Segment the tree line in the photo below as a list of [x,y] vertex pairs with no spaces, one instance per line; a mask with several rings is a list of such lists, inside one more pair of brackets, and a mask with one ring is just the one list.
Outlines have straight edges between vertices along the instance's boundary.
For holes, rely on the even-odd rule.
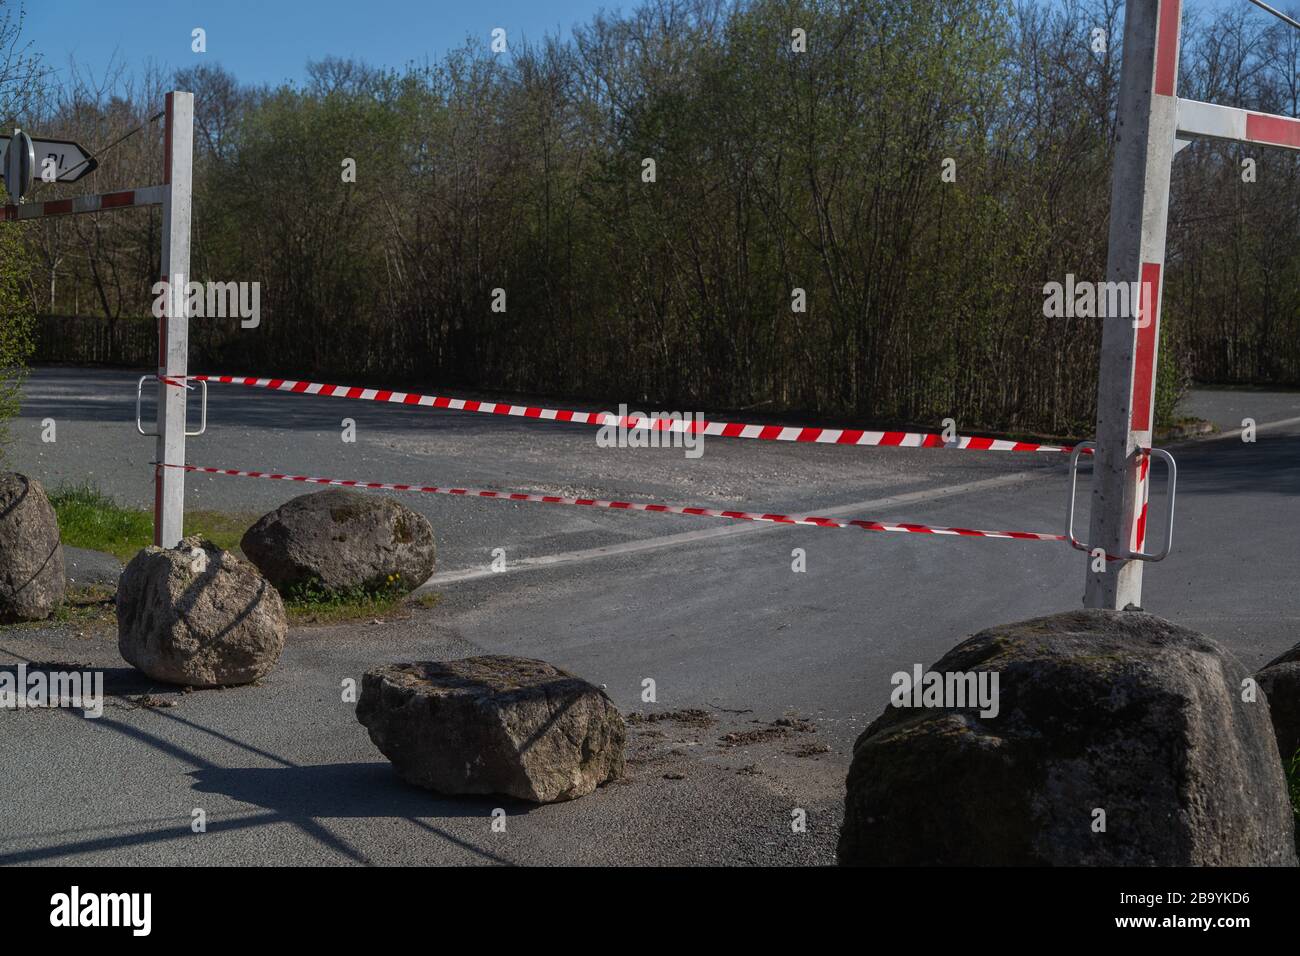
[[[131,132],[77,188],[91,193],[157,181],[161,163],[160,103],[165,88],[196,94],[193,279],[260,282],[261,325],[209,318],[192,322],[193,367],[402,386],[439,385],[628,401],[640,407],[793,410],[901,423],[955,418],[961,428],[1087,434],[1094,415],[1100,328],[1097,319],[1044,317],[1044,286],[1067,276],[1104,281],[1111,158],[1122,36],[1121,0],[648,0],[626,15],[600,14],[561,38],[494,51],[487,36],[432,62],[387,70],[333,57],[308,65],[303,83],[247,86],[217,64],[92,78],[76,71],[32,108],[31,128],[98,147]],[[1300,385],[1300,170],[1289,152],[1198,142],[1175,159],[1158,410],[1166,422],[1188,381]],[[103,358],[138,363],[158,271],[158,213],[128,210],[26,226],[32,300],[46,319],[40,354],[57,359],[103,333]],[[1244,5],[1219,11],[1188,5],[1179,93],[1183,97],[1300,116],[1300,33]]]

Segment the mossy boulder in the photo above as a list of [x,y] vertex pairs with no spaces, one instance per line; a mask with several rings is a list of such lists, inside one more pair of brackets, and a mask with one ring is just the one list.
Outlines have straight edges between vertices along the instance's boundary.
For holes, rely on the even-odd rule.
[[845,865],[1295,865],[1294,824],[1266,700],[1243,700],[1244,667],[1212,639],[1145,613],[1082,610],[985,630],[954,648],[927,670],[942,675],[998,675],[996,708],[942,699],[936,706],[890,706],[857,739],[848,780],[838,859]]
[[259,519],[243,536],[241,549],[275,587],[283,593],[302,588],[343,595],[360,591],[410,592],[427,580],[435,567],[435,541],[429,520],[388,496],[333,489],[297,497]]

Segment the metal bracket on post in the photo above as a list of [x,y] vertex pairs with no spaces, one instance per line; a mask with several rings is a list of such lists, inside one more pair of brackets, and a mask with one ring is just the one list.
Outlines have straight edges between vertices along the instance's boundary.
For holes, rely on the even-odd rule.
[[[207,422],[208,388],[208,384],[206,380],[200,380],[199,383],[201,387],[200,428],[196,431],[185,431],[186,437],[197,437],[202,435],[206,432]],[[1172,469],[1172,460],[1169,465]],[[185,386],[189,389],[193,386]]]
[[[142,390],[145,382],[156,377],[149,375],[141,376],[137,384],[136,409],[136,426],[139,434],[146,437],[158,437],[158,432],[145,432],[142,423]],[[207,419],[208,390],[206,381],[200,380],[201,389],[200,426],[197,431],[185,431],[186,437],[197,437],[206,433]],[[192,389],[191,385],[186,385],[185,388]]]
[[157,432],[146,432],[143,427],[142,422],[142,390],[145,382],[155,376],[146,375],[141,376],[137,384],[136,407],[136,426],[139,434],[146,437],[157,437]]
[[[1164,542],[1160,551],[1153,553],[1129,550],[1121,557],[1126,560],[1157,562],[1168,556],[1171,549],[1174,524],[1177,471],[1174,459],[1167,451],[1157,448],[1145,449],[1147,455],[1158,457],[1165,462],[1168,474],[1168,503],[1165,524]],[[1078,462],[1083,449],[1095,448],[1095,442],[1082,442],[1075,446],[1069,461],[1070,476],[1069,499],[1067,515],[1067,536],[1072,547],[1091,554],[1092,548],[1077,539],[1074,530],[1077,490]],[[1112,559],[1117,556],[1107,555]]]

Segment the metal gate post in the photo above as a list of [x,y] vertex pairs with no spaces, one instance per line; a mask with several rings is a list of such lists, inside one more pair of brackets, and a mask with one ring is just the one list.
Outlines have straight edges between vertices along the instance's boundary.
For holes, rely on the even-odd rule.
[[1178,108],[1176,89],[1180,32],[1181,0],[1127,0],[1111,196],[1107,280],[1141,290],[1132,315],[1105,316],[1099,380],[1095,462],[1088,547],[1104,549],[1110,558],[1102,571],[1093,571],[1095,559],[1089,555],[1084,602],[1087,607],[1118,609],[1141,605],[1142,563],[1128,555],[1144,550],[1150,457],[1144,452],[1152,443],[1160,313],[1171,166],[1174,153]]
[[169,92],[165,101],[164,187],[166,191],[163,204],[161,278],[167,282],[166,305],[159,323],[159,345],[154,534],[155,545],[174,548],[183,535],[184,491],[185,471],[162,465],[186,463],[185,447],[188,334],[187,286],[189,281],[192,184],[193,94],[184,92]]

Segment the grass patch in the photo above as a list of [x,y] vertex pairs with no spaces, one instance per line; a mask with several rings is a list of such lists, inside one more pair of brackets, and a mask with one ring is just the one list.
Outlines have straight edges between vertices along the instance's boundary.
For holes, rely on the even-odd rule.
[[426,608],[436,607],[442,595],[428,593],[409,598],[398,582],[392,580],[387,586],[376,588],[355,588],[341,592],[327,591],[314,582],[292,588],[283,594],[286,611],[290,624],[331,624],[363,619],[380,619],[416,605]]
[[46,628],[52,625],[67,625],[98,634],[116,629],[116,615],[113,588],[102,585],[70,586],[62,603],[55,607],[47,619],[34,621],[7,621],[4,626],[32,630]]
[[63,486],[48,495],[58,520],[61,539],[65,545],[110,553],[122,560],[127,560],[143,547],[152,542],[153,526],[152,515],[144,510],[123,508],[92,485]]
[[[124,507],[92,485],[63,486],[49,494],[49,498],[58,519],[61,538],[65,545],[110,553],[125,562],[153,541],[153,516],[150,510]],[[221,548],[237,552],[243,534],[256,518],[245,515],[232,515],[213,511],[197,510],[184,513],[184,535],[201,534]]]
[[[124,563],[153,541],[153,518],[151,510],[124,507],[90,484],[61,487],[48,495],[58,520],[64,545],[111,553]],[[401,581],[393,580],[378,588],[356,588],[339,594],[312,584],[291,589],[283,595],[287,615],[291,624],[325,624],[386,617],[414,607],[433,608],[442,597],[431,592],[408,598]],[[238,542],[258,516],[199,510],[185,512],[184,535],[200,534],[218,547],[242,555]],[[114,612],[92,593],[75,602],[70,593],[68,603],[55,613],[55,620],[68,623],[96,623]]]
[[96,629],[116,625],[115,589],[104,585],[89,585],[82,587],[68,588],[64,602],[56,608],[51,617],[52,621]]
[[183,523],[183,532],[186,536],[199,534],[211,541],[219,548],[244,556],[239,546],[244,534],[260,516],[254,515],[230,514],[205,510],[198,510],[185,512]]

